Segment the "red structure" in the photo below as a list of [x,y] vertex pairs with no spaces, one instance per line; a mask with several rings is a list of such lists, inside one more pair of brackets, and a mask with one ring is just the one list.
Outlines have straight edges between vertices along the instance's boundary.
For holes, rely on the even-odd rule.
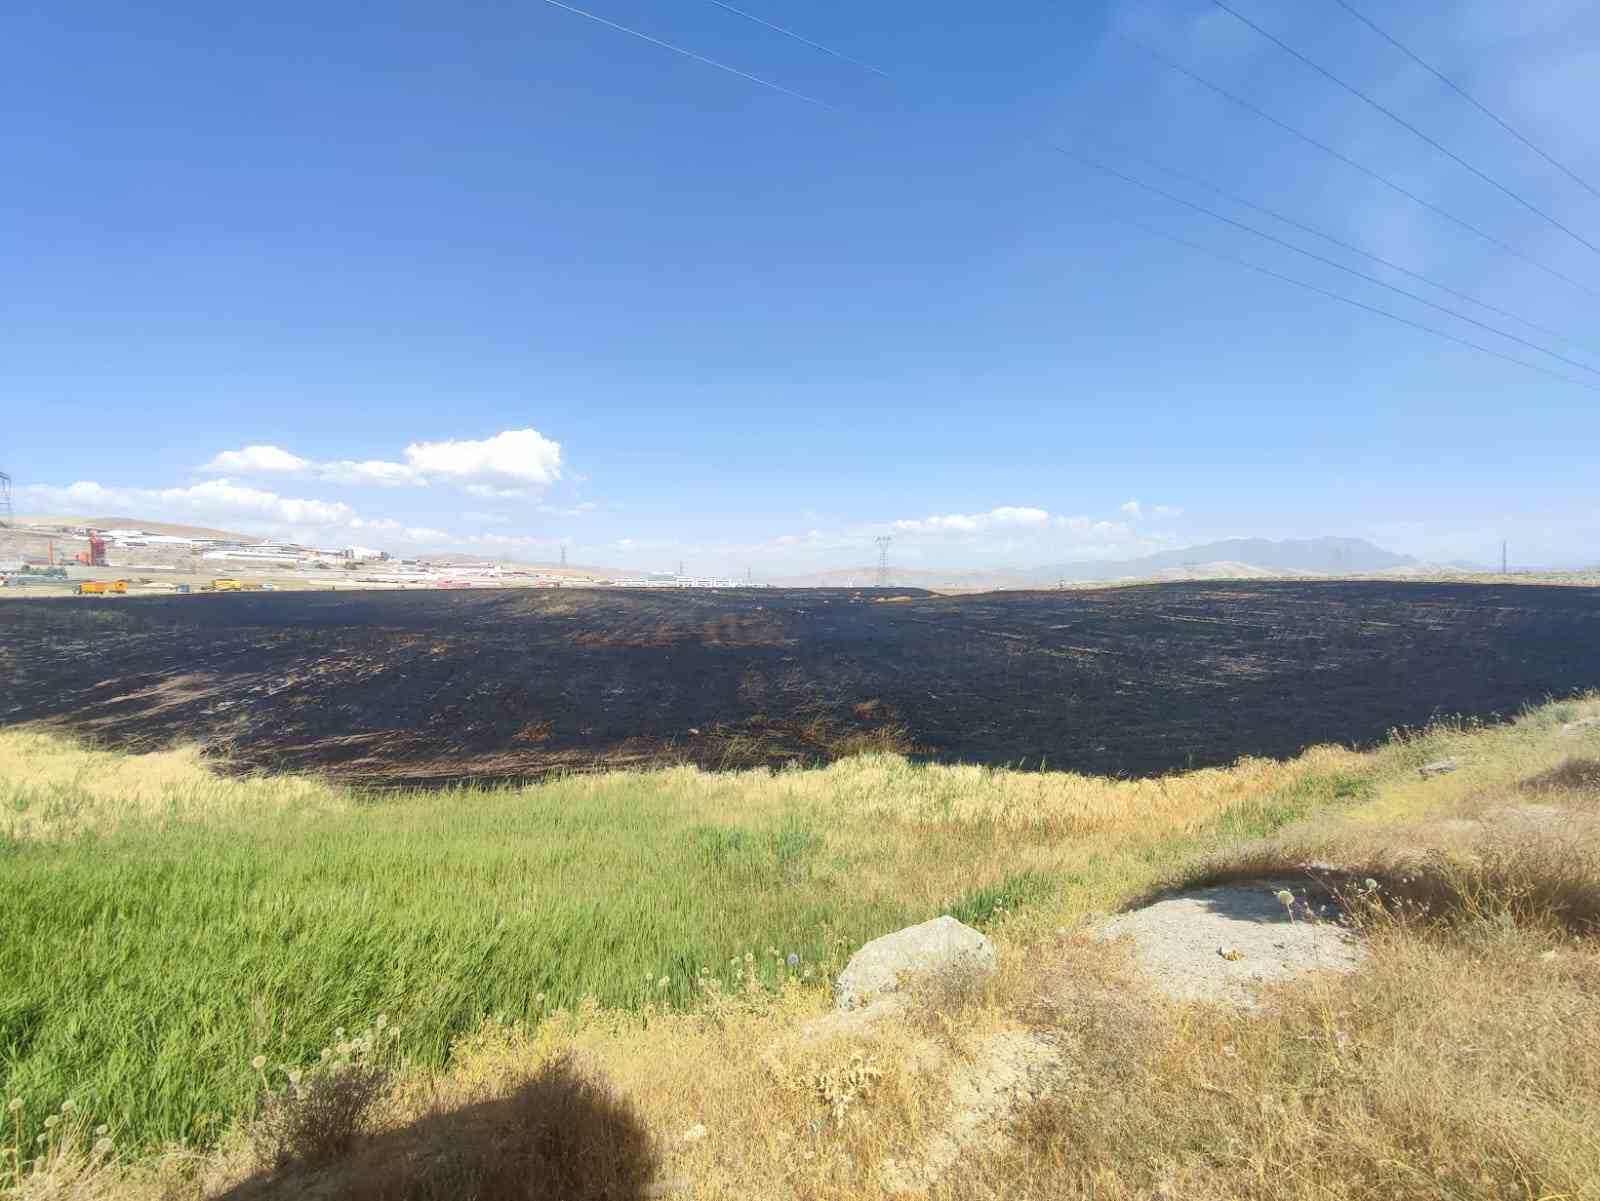
[[88,535],[89,547],[87,551],[79,553],[76,558],[80,564],[88,566],[107,566],[106,557],[106,541],[98,536],[96,532],[90,531]]

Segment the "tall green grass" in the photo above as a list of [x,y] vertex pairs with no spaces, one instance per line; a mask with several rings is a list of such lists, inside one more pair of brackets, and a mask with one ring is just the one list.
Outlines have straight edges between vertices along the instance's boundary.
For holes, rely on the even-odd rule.
[[441,1062],[451,1040],[493,1013],[531,1020],[590,996],[615,1007],[688,1003],[701,970],[728,979],[731,959],[749,952],[767,975],[799,970],[921,914],[881,896],[854,897],[798,813],[752,827],[708,824],[676,811],[660,790],[624,779],[600,791],[562,787],[410,797],[314,818],[145,823],[56,843],[11,843],[0,864],[0,1075],[5,1093],[58,1103],[67,1096],[139,1143],[209,1140],[249,1104],[255,1087],[251,1057],[313,1058],[339,1025],[355,1029],[382,1012],[401,1027],[404,1050],[421,1061]]

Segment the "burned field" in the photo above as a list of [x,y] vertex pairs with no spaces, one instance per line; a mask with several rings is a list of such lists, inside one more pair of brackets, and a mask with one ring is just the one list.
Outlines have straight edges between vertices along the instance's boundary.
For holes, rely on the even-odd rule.
[[886,597],[840,590],[698,592],[538,591],[291,593],[188,597],[38,600],[0,604],[0,724],[46,720],[113,746],[154,747],[196,742],[236,769],[313,770],[373,785],[535,777],[555,771],[691,762],[713,768],[821,761],[868,749],[897,749],[930,759],[1137,775],[1229,762],[1243,755],[1288,756],[1315,742],[1371,743],[1396,726],[1418,726],[1439,715],[1510,716],[1524,703],[1600,685],[1600,590],[1370,582],[1209,582],[1065,592]]

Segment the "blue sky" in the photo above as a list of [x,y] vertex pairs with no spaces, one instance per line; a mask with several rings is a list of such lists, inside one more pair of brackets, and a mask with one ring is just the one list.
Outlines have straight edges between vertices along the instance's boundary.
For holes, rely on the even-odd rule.
[[[584,9],[782,86],[799,99],[535,0],[508,5],[414,3],[130,6],[65,0],[12,7],[0,56],[0,109],[12,169],[0,197],[0,380],[7,416],[0,454],[23,511],[177,519],[328,543],[469,550],[546,561],[564,544],[575,562],[772,573],[869,562],[873,536],[892,533],[899,564],[980,568],[1127,555],[1227,536],[1358,535],[1425,557],[1494,559],[1503,536],[1524,563],[1600,560],[1600,391],[1517,366],[1212,258],[1123,222],[1127,217],[1598,386],[1599,377],[1098,174],[1051,150],[1064,145],[1600,368],[1600,257],[1284,54],[1207,0],[1109,4],[743,0],[738,7],[885,72],[876,74],[703,0],[585,0]],[[1600,188],[1600,8],[1583,0],[1353,1],[1577,174]],[[1238,0],[1235,7],[1598,244],[1600,203],[1327,0]],[[1495,248],[1167,70],[1120,35],[1134,36],[1594,291],[1586,292]],[[1398,275],[1144,166],[1129,149],[1206,179],[1572,339],[1567,343]]]

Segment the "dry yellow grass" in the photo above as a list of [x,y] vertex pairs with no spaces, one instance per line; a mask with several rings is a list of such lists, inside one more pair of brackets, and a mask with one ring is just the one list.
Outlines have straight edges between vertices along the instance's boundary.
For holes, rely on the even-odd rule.
[[0,835],[19,840],[55,839],[155,818],[226,821],[229,817],[268,812],[320,813],[347,809],[349,794],[312,777],[222,778],[208,768],[194,747],[134,755],[97,749],[61,735],[34,729],[0,730]]

